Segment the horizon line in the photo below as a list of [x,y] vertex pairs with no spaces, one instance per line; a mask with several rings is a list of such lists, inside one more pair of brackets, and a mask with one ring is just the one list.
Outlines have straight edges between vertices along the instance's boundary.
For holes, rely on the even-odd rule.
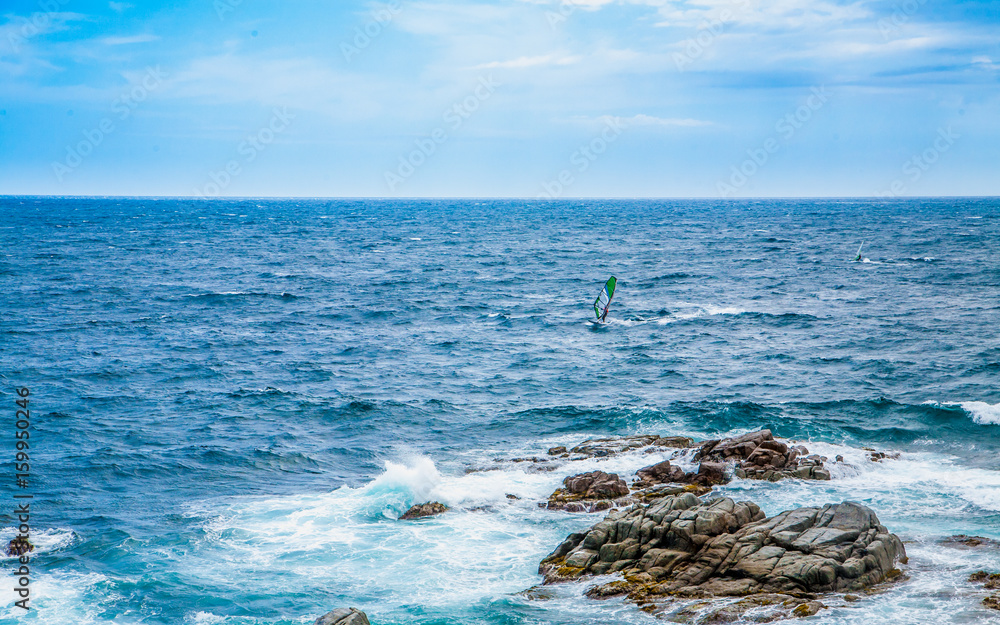
[[221,196],[209,197],[193,195],[69,195],[47,194],[0,194],[0,199],[17,198],[92,199],[179,199],[209,202],[219,200],[377,200],[381,201],[394,200],[517,200],[541,202],[575,201],[586,200],[678,200],[727,201],[731,202],[765,200],[863,200],[896,201],[924,199],[1000,199],[1000,195],[924,195],[883,197],[872,195],[766,196],[754,196],[727,198],[712,196],[573,196],[550,198],[531,196],[338,196],[283,196],[279,195],[251,196]]

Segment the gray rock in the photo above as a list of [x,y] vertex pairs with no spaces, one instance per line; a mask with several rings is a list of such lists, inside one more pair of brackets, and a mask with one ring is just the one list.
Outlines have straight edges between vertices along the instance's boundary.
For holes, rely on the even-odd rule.
[[591,439],[585,441],[579,445],[570,449],[570,453],[590,457],[608,457],[648,447],[647,451],[655,451],[655,448],[685,448],[693,445],[693,440],[686,437],[661,437],[657,435],[639,435],[641,436],[615,437]]
[[570,512],[595,512],[610,509],[618,505],[626,505],[633,502],[630,498],[628,485],[616,474],[610,474],[599,471],[594,471],[565,478],[563,482],[566,488],[557,489],[543,506],[553,510],[564,510]]
[[894,563],[905,560],[905,550],[899,538],[885,530],[872,510],[852,502],[788,511],[768,519],[754,503],[721,498],[704,502],[689,493],[661,498],[646,506],[639,505],[611,513],[588,531],[572,535],[540,563],[539,571],[548,583],[621,571],[625,574],[625,585],[618,581],[612,590],[595,589],[593,595],[628,593],[645,601],[652,596],[738,596],[765,593],[792,594],[857,591],[899,575]]
[[630,492],[627,484],[616,474],[610,474],[599,471],[594,471],[565,478],[563,482],[568,492],[590,498],[612,498],[626,495]]
[[399,518],[399,520],[410,520],[430,516],[438,515],[447,511],[448,507],[443,504],[436,502],[430,502],[422,504],[414,505],[402,515]]
[[680,467],[671,464],[669,460],[664,461],[638,470],[636,475],[637,480],[633,485],[634,488],[648,488],[658,484],[671,483],[685,483],[685,473]]
[[695,457],[703,461],[727,463],[735,463],[734,475],[742,479],[757,479],[775,481],[787,478],[812,479],[830,479],[830,473],[823,468],[824,458],[817,456],[809,456],[807,448],[800,446],[791,446],[785,442],[774,438],[770,430],[765,429],[729,439],[707,441],[702,443]]
[[314,625],[371,625],[365,613],[355,608],[341,608],[330,612],[320,617],[315,621]]

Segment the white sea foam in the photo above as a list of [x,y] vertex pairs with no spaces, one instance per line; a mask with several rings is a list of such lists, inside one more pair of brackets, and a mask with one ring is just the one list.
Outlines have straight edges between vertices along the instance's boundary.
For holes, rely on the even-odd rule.
[[[59,528],[46,528],[31,532],[30,542],[36,547],[33,555],[59,550],[66,547],[77,541],[77,535],[71,530]],[[17,529],[13,527],[0,528],[0,540],[5,545],[18,534]],[[0,562],[9,557],[0,551]]]
[[951,402],[943,402],[929,401],[924,403],[928,405],[947,406],[951,407],[956,406],[961,407],[972,419],[976,423],[982,425],[1000,425],[1000,404],[991,404],[981,401]]
[[[111,590],[111,580],[104,575],[93,573],[82,574],[74,573],[52,573],[36,567],[31,579],[30,598],[31,618],[27,618],[24,610],[13,603],[20,598],[14,591],[11,584],[0,585],[0,623],[43,623],[47,625],[105,625],[109,622],[105,615],[106,608],[101,603],[119,601],[124,598],[118,593]],[[122,625],[138,625],[142,620],[121,616],[115,618],[114,623]]]
[[[529,601],[516,593],[538,584],[537,565],[568,534],[591,526],[604,515],[568,514],[537,507],[569,475],[599,469],[630,480],[638,469],[667,459],[689,470],[695,468],[688,451],[665,448],[569,462],[550,459],[543,451],[550,446],[579,444],[582,434],[569,439],[554,437],[522,449],[503,450],[503,458],[542,456],[547,463],[498,461],[496,452],[469,452],[464,463],[439,468],[430,458],[418,456],[386,463],[384,472],[366,485],[320,493],[204,502],[187,510],[192,523],[205,529],[208,537],[171,562],[167,572],[195,586],[222,587],[234,580],[268,579],[269,592],[322,592],[333,606],[346,602],[363,607],[374,622],[405,622],[416,605],[426,614],[457,615],[473,606],[499,601],[531,613],[538,622],[582,623],[654,623],[648,615],[619,599],[592,602],[581,595],[593,582],[546,587],[548,601]],[[977,591],[962,581],[976,568],[1000,568],[1000,555],[984,551],[971,555],[938,545],[935,537],[958,533],[997,535],[988,523],[992,512],[1000,510],[1000,473],[963,465],[957,458],[933,453],[904,453],[900,459],[870,462],[865,450],[843,445],[804,442],[811,452],[828,457],[833,481],[787,480],[777,483],[738,479],[716,490],[721,495],[757,501],[769,515],[791,508],[851,500],[873,507],[883,524],[904,538],[911,559],[906,571],[913,580],[887,590],[876,602],[866,598],[849,605],[835,598],[823,600],[831,607],[816,618],[825,623],[905,622],[932,625],[949,621],[956,610],[969,610],[962,622],[976,623]],[[410,504],[439,500],[452,508],[447,514],[409,522],[395,520]],[[236,622],[193,610],[184,620],[201,625]],[[469,463],[491,470],[464,472]],[[933,601],[942,592],[950,593],[948,601]]]
[[968,401],[959,404],[964,410],[970,414],[975,422],[979,424],[1000,425],[1000,404],[990,404],[980,401]]
[[681,306],[687,306],[685,310],[674,313],[670,316],[659,319],[657,323],[664,325],[678,321],[718,315],[739,315],[750,311],[737,307],[722,307],[713,305],[683,304]]

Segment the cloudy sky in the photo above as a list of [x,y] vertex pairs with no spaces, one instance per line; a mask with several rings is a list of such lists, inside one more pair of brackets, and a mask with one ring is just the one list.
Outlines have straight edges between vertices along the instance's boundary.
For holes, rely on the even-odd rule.
[[71,0],[4,0],[0,8],[0,194],[78,195],[676,197],[936,195],[1000,195],[1000,3],[993,0],[447,0],[433,1],[181,0],[169,3]]

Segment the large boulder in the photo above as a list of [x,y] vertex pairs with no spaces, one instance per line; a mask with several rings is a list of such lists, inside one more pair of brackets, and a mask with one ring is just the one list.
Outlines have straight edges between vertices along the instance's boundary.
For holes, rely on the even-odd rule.
[[355,608],[341,608],[330,612],[318,618],[313,625],[371,625],[365,613]]
[[577,512],[582,511],[592,512],[607,509],[615,506],[621,499],[629,495],[629,486],[616,474],[610,474],[600,471],[594,471],[564,478],[564,488],[556,490],[550,497],[546,507],[550,509],[558,509]]
[[772,593],[796,595],[860,590],[898,575],[894,563],[905,560],[905,550],[900,540],[881,525],[873,511],[852,501],[815,508],[798,508],[767,519],[756,504],[720,498],[705,502],[690,494],[682,494],[611,513],[588,531],[572,535],[541,562],[539,570],[547,583],[622,571],[624,579],[593,590],[598,595],[628,594],[634,601],[646,603],[660,596],[737,596]]
[[633,484],[633,488],[648,488],[659,484],[670,483],[685,483],[686,472],[678,466],[674,465],[667,459],[659,463],[639,469],[636,474],[636,480]]
[[568,492],[590,498],[612,498],[629,494],[628,485],[616,474],[610,474],[600,471],[594,471],[565,478],[563,482]]

